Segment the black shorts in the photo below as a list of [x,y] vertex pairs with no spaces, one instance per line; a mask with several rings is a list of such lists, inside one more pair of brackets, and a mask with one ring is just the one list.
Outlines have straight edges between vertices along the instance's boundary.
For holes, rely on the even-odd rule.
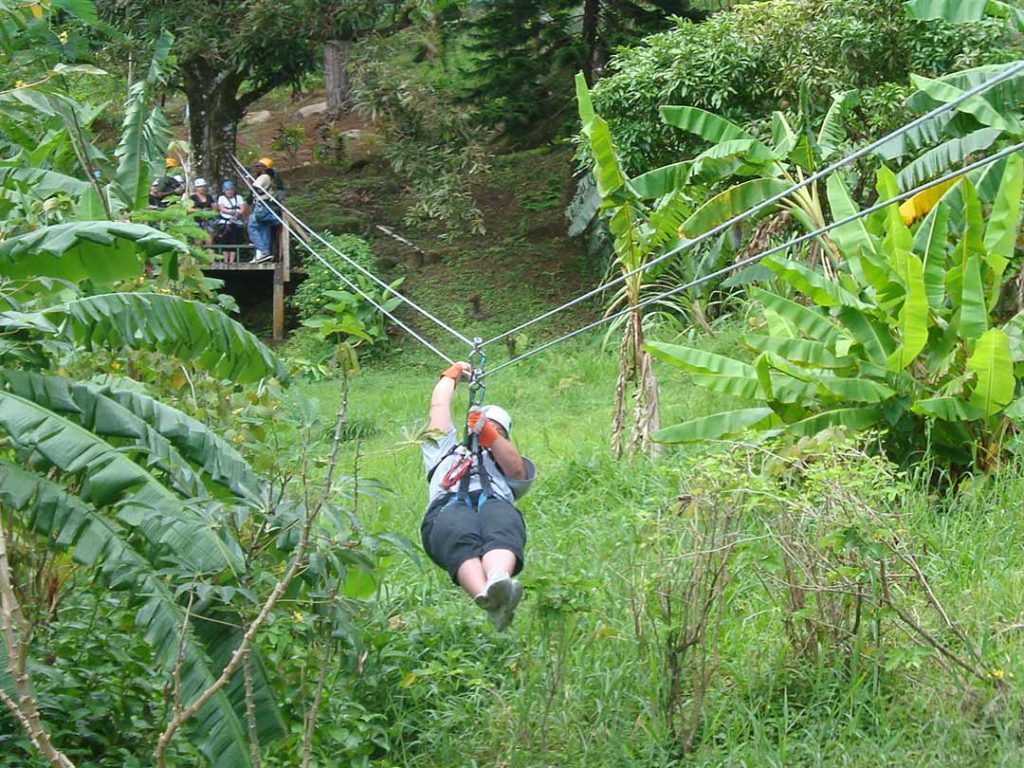
[[497,549],[511,550],[515,555],[517,561],[512,575],[519,573],[523,567],[526,532],[523,516],[514,505],[501,498],[488,498],[478,507],[479,491],[471,494],[471,505],[460,502],[454,494],[438,498],[428,507],[421,525],[421,538],[424,549],[433,562],[445,569],[456,584],[458,568],[468,559],[479,558],[488,552]]

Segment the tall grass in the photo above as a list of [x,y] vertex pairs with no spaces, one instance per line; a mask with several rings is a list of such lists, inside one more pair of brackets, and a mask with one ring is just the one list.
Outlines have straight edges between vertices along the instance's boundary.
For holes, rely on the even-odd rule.
[[[349,672],[341,689],[381,724],[373,765],[384,766],[833,766],[1015,766],[1024,764],[1019,687],[1024,671],[1020,640],[1024,627],[1023,473],[1017,465],[964,487],[955,499],[906,479],[897,491],[872,462],[839,466],[833,478],[806,458],[808,471],[850,486],[884,513],[905,541],[914,543],[926,578],[957,626],[978,648],[991,683],[949,673],[883,609],[847,646],[822,644],[798,651],[783,630],[784,599],[764,575],[779,559],[758,516],[768,497],[748,494],[717,633],[713,673],[690,754],[683,754],[666,715],[665,624],[655,608],[664,595],[666,553],[683,557],[661,533],[686,520],[688,494],[707,487],[709,496],[746,485],[722,446],[673,451],[658,459],[613,460],[607,447],[616,361],[596,345],[583,343],[529,360],[489,381],[487,400],[506,406],[514,416],[513,440],[540,468],[533,491],[522,501],[529,537],[523,580],[528,594],[510,631],[498,635],[438,568],[397,555],[388,562],[380,591],[376,635],[361,670]],[[381,482],[376,492],[360,501],[362,524],[374,531],[398,531],[416,542],[427,489],[415,436],[422,427],[437,365],[425,358],[406,356],[400,363],[365,371],[352,381],[350,409],[369,437],[347,443],[353,456],[358,442],[361,475]],[[666,424],[727,405],[687,383],[684,373],[659,370]],[[952,648],[956,636],[937,621],[913,583],[895,583],[902,606]],[[305,393],[333,408],[334,383],[300,384]],[[770,486],[797,505],[807,500],[784,484]],[[721,348],[736,345],[730,330],[704,346]]]

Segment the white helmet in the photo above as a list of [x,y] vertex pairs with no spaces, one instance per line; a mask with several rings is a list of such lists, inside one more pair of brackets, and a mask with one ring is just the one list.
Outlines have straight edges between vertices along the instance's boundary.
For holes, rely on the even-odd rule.
[[195,179],[194,184],[195,189],[196,188],[209,186],[204,178],[200,177]]
[[501,425],[507,434],[511,433],[512,418],[508,412],[503,408],[497,405],[488,405],[483,408],[483,413],[486,418],[494,421]]

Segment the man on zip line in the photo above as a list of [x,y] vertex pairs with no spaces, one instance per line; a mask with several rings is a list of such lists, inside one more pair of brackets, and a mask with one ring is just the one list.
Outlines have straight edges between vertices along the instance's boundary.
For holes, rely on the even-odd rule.
[[514,577],[522,569],[526,539],[525,521],[513,502],[527,492],[536,474],[533,463],[522,456],[508,438],[511,427],[511,417],[503,408],[493,405],[469,412],[468,427],[476,437],[476,451],[458,445],[451,414],[451,403],[458,380],[472,373],[469,363],[458,362],[445,371],[435,386],[431,397],[428,429],[444,436],[423,442],[422,451],[429,489],[429,503],[420,529],[423,547],[432,560],[447,571],[453,581],[464,589],[500,632],[508,626],[523,595],[523,586]]

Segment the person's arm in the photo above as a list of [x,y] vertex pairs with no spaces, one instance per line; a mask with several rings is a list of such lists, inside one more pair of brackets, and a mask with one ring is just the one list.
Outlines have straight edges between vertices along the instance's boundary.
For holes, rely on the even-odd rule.
[[512,443],[499,435],[490,447],[495,461],[501,469],[506,478],[512,480],[525,480],[527,476],[526,466],[520,453]]
[[428,429],[448,432],[453,426],[450,407],[458,380],[464,372],[468,373],[471,369],[468,363],[458,362],[445,371],[435,386],[430,401]]

